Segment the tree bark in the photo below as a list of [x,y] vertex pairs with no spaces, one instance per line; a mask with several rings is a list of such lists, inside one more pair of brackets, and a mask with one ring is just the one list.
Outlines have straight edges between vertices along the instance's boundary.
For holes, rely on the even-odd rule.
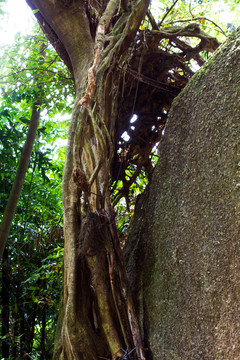
[[11,288],[10,290],[11,270],[9,260],[8,252],[6,248],[3,254],[2,275],[2,309],[2,357],[5,358],[9,358],[10,348],[9,326],[10,318],[10,308],[9,310],[10,302],[10,294]]
[[47,306],[43,305],[41,319],[41,336],[40,345],[41,353],[40,360],[44,360],[46,357],[46,350],[45,346],[46,338],[46,307]]
[[[118,1],[101,2],[99,12],[99,21],[93,34],[87,16],[86,4],[82,1],[51,1],[27,0],[30,7],[38,9],[38,20],[49,37],[54,36],[62,45],[55,48],[60,52],[64,49],[64,58],[70,60],[69,70],[73,73],[77,94],[68,135],[68,142],[63,180],[64,226],[65,245],[64,262],[64,290],[56,338],[54,359],[95,359],[100,356],[115,358],[123,355],[123,348],[126,348],[128,343],[136,347],[135,351],[140,359],[144,359],[140,335],[129,288],[119,255],[120,244],[113,224],[114,219],[108,186],[110,173],[110,166],[113,156],[114,122],[116,115],[117,102],[110,99],[117,97],[119,76],[117,68],[120,63],[118,57],[124,56],[146,12],[149,0],[140,0],[133,4],[130,13],[122,13],[114,28],[114,17],[117,17]],[[117,272],[124,286],[124,294],[117,295],[117,283],[115,279]],[[121,314],[124,308],[127,315],[128,330],[124,329]],[[125,331],[130,335],[128,341]],[[110,34],[112,26],[114,34]]]
[[159,148],[160,158],[151,182],[146,191],[138,200],[134,219],[125,253],[136,306],[145,340],[151,350],[150,358],[166,360],[190,360],[239,359],[240,354],[239,333],[240,315],[239,311],[240,271],[240,247],[239,236],[240,214],[239,200],[240,110],[239,104],[240,94],[239,48],[240,40],[239,29],[215,54],[203,68],[195,75],[187,86],[175,100],[171,108],[164,135]]
[[35,0],[25,0],[32,9],[38,9],[36,16],[41,26],[44,33],[46,33],[50,41],[63,59],[71,72],[74,80],[77,91],[79,91],[82,82],[89,68],[93,55],[94,40],[91,34],[90,28],[83,1],[82,0],[68,1],[55,1],[47,0],[43,1]]
[[[156,140],[162,128],[157,122],[160,118],[164,126],[165,114],[173,99],[187,81],[179,73],[192,73],[184,64],[187,55],[187,60],[191,59],[191,54],[183,47],[181,54],[166,54],[158,50],[162,39],[169,38],[177,44],[179,35],[184,36],[192,35],[201,39],[199,46],[190,49],[193,57],[197,56],[199,49],[208,48],[215,48],[218,44],[201,32],[199,26],[177,27],[171,27],[168,32],[162,31],[144,32],[138,40],[135,34],[140,34],[139,27],[147,11],[149,0],[127,1],[102,1],[64,0],[54,1],[26,0],[32,9],[39,9],[36,15],[43,29],[73,75],[76,88],[76,98],[69,130],[63,182],[64,224],[65,250],[64,255],[64,289],[56,335],[54,359],[59,360],[110,358],[115,359],[128,356],[127,351],[133,349],[132,356],[141,360],[145,360],[143,345],[118,238],[109,186],[114,155],[118,156],[120,138],[126,127],[130,127],[130,121],[136,108],[143,113],[142,123],[149,112],[146,103],[146,88],[143,86],[140,97],[138,91],[139,82],[155,87],[148,95],[156,92],[156,87],[162,92],[154,105],[158,108],[158,102],[161,98],[161,110],[150,111],[151,122],[154,118],[158,129],[153,137]],[[144,149],[138,144],[139,151],[137,168],[130,182],[125,181],[123,192],[128,192],[130,186],[136,179],[144,163],[150,165],[149,156],[153,143],[152,139],[149,144],[144,134],[139,132],[139,137],[145,145]],[[154,53],[157,65],[164,68],[157,82],[153,80],[157,71],[149,76],[140,75],[146,49],[151,49],[145,59],[146,74],[149,60]],[[130,101],[125,93],[125,77],[127,73],[131,76],[128,85]],[[169,71],[173,64],[177,69],[175,78]],[[151,132],[155,127],[150,121],[147,128]],[[122,111],[121,104],[124,95],[126,106]],[[134,69],[128,69],[130,58],[134,65]],[[172,85],[180,78],[180,87]],[[149,45],[145,39],[148,35]],[[151,69],[156,68],[154,63]]]
[[34,143],[39,122],[40,114],[40,102],[38,101],[33,104],[33,105],[31,118],[27,136],[20,160],[18,168],[7,204],[0,227],[0,258],[2,258],[3,253],[10,230],[12,222],[17,206],[19,198],[22,188],[29,163]]

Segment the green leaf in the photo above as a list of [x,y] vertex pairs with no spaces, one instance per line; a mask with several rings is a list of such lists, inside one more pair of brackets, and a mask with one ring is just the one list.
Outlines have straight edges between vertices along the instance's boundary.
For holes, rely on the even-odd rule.
[[35,14],[40,11],[38,10],[40,9],[35,9],[32,11],[34,15]]
[[33,295],[32,294],[32,299],[34,303],[40,302],[39,301],[39,299],[37,298]]
[[34,286],[30,286],[29,288],[28,286],[28,290],[39,290],[39,287]]

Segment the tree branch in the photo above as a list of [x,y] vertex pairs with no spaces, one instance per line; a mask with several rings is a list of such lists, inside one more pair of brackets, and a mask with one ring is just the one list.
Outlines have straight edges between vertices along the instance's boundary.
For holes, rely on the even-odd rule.
[[172,22],[169,24],[180,23],[193,21],[204,20],[210,22],[220,30],[220,32],[221,32],[226,36],[227,36],[223,29],[213,21],[205,17],[194,17],[196,18],[181,20],[177,20],[173,22]]
[[159,28],[150,10],[149,11],[148,9],[147,14],[148,17],[153,30],[159,30]]
[[165,14],[159,24],[159,26],[160,28],[162,24],[165,19],[174,7],[178,1],[179,0],[175,0],[175,2],[173,4]]
[[195,23],[194,23],[184,27],[178,26],[174,26],[168,27],[163,30],[158,30],[160,31],[153,30],[151,33],[152,36],[161,39],[166,38],[170,39],[174,39],[179,36],[196,37],[204,41],[207,47],[206,50],[213,51],[215,51],[218,47],[220,45],[216,38],[209,35],[200,29],[199,25]]

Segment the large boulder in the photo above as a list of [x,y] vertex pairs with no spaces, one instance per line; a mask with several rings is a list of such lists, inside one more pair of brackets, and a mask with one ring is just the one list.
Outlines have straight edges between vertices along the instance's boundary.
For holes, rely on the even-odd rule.
[[164,135],[159,147],[160,159],[147,190],[138,200],[134,219],[125,251],[125,256],[130,280],[146,346],[150,349],[150,358],[158,360],[229,360],[240,359],[240,238],[239,234],[240,212],[240,31],[236,31],[192,79],[188,85],[175,100],[171,108]]

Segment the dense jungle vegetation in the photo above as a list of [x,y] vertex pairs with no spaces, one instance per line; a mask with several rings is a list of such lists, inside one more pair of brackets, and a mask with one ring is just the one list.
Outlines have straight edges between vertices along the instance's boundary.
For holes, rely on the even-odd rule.
[[[0,352],[1,359],[52,359],[54,340],[62,284],[64,241],[63,230],[62,176],[63,172],[68,128],[75,96],[74,80],[71,73],[36,22],[31,34],[23,36],[17,35],[13,44],[1,48],[0,65],[0,213],[0,222],[6,208],[27,135],[33,110],[37,108],[40,114],[39,122],[29,163],[1,263],[1,289],[0,296],[1,318],[0,328],[2,345]],[[129,102],[125,104],[121,111],[130,113],[131,121],[127,123],[121,122],[116,137],[118,143],[112,164],[111,199],[116,215],[116,223],[122,248],[124,245],[137,197],[145,188],[152,173],[158,158],[157,146],[164,131],[167,114],[173,100],[192,76],[208,59],[214,51],[236,27],[240,13],[238,1],[184,0],[154,0],[137,30],[135,47],[139,47],[139,51],[135,58],[128,57],[132,69],[126,69],[126,82],[121,91],[129,90]],[[165,97],[161,104],[161,118],[149,123],[147,131],[137,119],[138,102],[143,101],[151,95],[158,106],[157,102],[158,92],[147,94],[143,84],[148,84],[156,88],[160,85],[153,81],[151,59],[141,58],[143,44],[151,31],[166,30],[173,26],[179,26],[179,31],[185,31],[181,39],[171,34],[164,36],[161,43],[161,51],[183,53],[187,54],[181,69],[177,63],[167,64],[165,57],[163,61],[168,71],[168,78],[162,77],[161,97]],[[192,24],[210,38],[209,46],[198,48],[199,38],[188,32]],[[231,22],[225,23],[223,11],[234,14]],[[4,11],[4,1],[1,1],[1,17],[8,16]],[[147,146],[135,139],[144,137],[148,139]],[[142,123],[146,124],[149,110],[147,106]],[[191,48],[196,50],[193,56],[187,51]],[[133,85],[129,79],[130,75],[136,80]],[[139,75],[143,67],[147,75]],[[166,86],[168,80],[171,89]]]

